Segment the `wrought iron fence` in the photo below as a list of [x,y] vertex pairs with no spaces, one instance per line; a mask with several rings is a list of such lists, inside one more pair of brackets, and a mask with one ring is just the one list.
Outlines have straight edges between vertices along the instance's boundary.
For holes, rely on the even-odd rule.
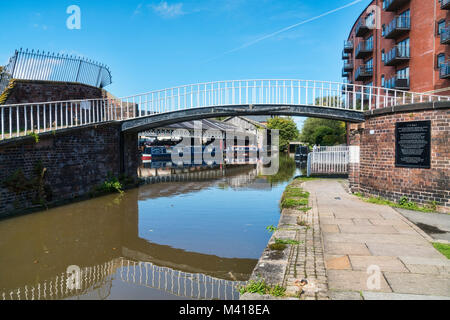
[[4,90],[8,84],[10,79],[36,80],[80,83],[102,88],[112,83],[111,73],[107,66],[84,58],[70,56],[66,54],[59,54],[25,50],[20,49],[16,51],[14,55],[1,73],[0,76],[0,93]]

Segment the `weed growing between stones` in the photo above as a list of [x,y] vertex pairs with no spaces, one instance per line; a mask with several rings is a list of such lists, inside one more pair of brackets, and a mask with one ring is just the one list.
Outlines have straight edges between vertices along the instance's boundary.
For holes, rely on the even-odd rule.
[[284,297],[286,293],[286,289],[279,285],[274,286],[270,286],[263,280],[255,281],[251,280],[246,286],[240,288],[240,294],[242,295],[246,293],[250,293],[264,295],[270,295],[276,297]]
[[386,205],[395,208],[400,208],[414,211],[425,212],[436,212],[437,208],[437,204],[435,201],[431,202],[428,206],[422,207],[411,201],[406,197],[401,197],[398,203],[393,202],[389,200],[379,197],[372,197],[366,198],[363,194],[359,193],[353,194],[358,197],[365,202],[382,205]]

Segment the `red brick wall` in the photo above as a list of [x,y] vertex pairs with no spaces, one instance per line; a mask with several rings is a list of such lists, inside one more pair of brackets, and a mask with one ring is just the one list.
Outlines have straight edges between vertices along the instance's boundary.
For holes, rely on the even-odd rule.
[[[437,22],[445,18],[449,24],[450,11],[440,9],[440,4],[439,0],[410,0],[406,5],[394,12],[387,12],[382,9],[383,0],[372,0],[369,5],[378,5],[381,9],[381,24],[388,26],[395,16],[403,12],[409,8],[411,11],[411,31],[408,33],[396,39],[385,39],[382,35],[382,31],[375,29],[371,31],[363,38],[355,36],[356,25],[360,18],[366,16],[365,10],[356,21],[350,33],[348,40],[353,40],[355,49],[359,42],[373,34],[374,40],[374,50],[373,54],[374,64],[374,75],[372,80],[365,81],[367,83],[373,81],[375,86],[381,86],[381,78],[384,74],[386,81],[395,75],[397,70],[410,66],[410,91],[415,92],[423,92],[436,91],[436,94],[445,95],[450,95],[450,90],[441,90],[450,87],[450,80],[446,79],[440,79],[437,64],[437,55],[441,53],[445,53],[448,60],[450,57],[450,45],[441,45],[440,38],[437,34]],[[387,54],[396,44],[409,37],[410,38],[411,54],[411,58],[409,62],[402,63],[395,67],[391,66],[385,66],[382,60],[381,50],[384,49]],[[351,56],[354,62],[354,72],[361,64],[365,64],[363,59],[354,59],[354,55]],[[354,80],[355,71],[349,80]],[[355,82],[359,84],[364,84],[361,82]]]
[[[349,140],[352,145],[357,145],[360,140],[361,161],[359,167],[351,170],[350,175],[351,188],[353,192],[359,191],[367,195],[378,196],[397,201],[404,195],[411,200],[424,205],[428,204],[432,201],[436,201],[444,212],[450,210],[450,121],[450,109],[441,109],[418,111],[372,116],[368,116],[364,128],[358,132],[355,127],[351,130]],[[431,120],[432,124],[432,142],[431,169],[412,169],[395,167],[395,123],[400,122],[418,121]]]
[[[137,177],[137,170],[133,173],[133,168],[137,168],[137,135],[127,137],[124,142],[120,143],[120,125],[110,123],[101,125],[63,131],[59,131],[54,134],[41,134],[39,144],[29,137],[0,143],[0,218],[18,212],[28,209],[36,205],[33,201],[36,197],[36,190],[16,191],[5,185],[8,180],[17,170],[21,170],[27,180],[36,179],[35,168],[39,161],[47,171],[45,182],[48,186],[52,196],[49,200],[49,205],[88,194],[95,186],[104,182],[107,178],[109,173],[117,177],[124,170],[120,166],[128,168],[127,172],[130,176]],[[131,151],[136,150],[130,156],[126,153]],[[129,162],[121,165],[124,159]]]
[[107,94],[107,92],[101,89],[87,85],[72,83],[22,80],[15,80],[15,84],[4,104],[15,104],[35,102],[63,101],[70,100],[105,98]]

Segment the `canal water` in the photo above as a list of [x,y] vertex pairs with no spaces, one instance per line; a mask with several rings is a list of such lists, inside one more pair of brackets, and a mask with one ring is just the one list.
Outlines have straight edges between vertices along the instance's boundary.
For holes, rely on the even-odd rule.
[[0,221],[0,299],[153,299],[239,299],[237,287],[247,281],[270,237],[265,227],[277,224],[280,216],[279,201],[285,187],[294,176],[303,174],[290,157],[281,156],[279,173],[274,176],[263,177],[258,165],[241,165],[222,168],[209,168],[184,174],[182,181],[157,183],[130,190],[121,195],[115,194],[11,219]]

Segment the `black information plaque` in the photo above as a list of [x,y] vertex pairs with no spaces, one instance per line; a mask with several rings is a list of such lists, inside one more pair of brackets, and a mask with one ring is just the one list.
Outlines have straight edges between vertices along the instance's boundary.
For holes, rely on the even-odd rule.
[[418,121],[416,122],[404,122],[396,124],[396,167],[431,169],[431,121]]

